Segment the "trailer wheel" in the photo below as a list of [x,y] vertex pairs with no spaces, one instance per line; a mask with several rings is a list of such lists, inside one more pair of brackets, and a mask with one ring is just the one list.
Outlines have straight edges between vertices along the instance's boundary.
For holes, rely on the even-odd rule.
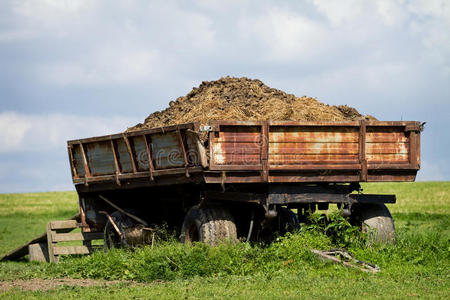
[[290,210],[290,209],[283,207],[281,207],[278,212],[279,216],[278,221],[279,231],[281,235],[285,235],[288,232],[292,232],[299,229],[300,228],[300,224],[297,215]]
[[355,217],[357,225],[361,226],[362,231],[368,234],[368,243],[388,243],[395,244],[395,228],[394,224],[393,219],[387,207],[383,204],[365,204],[357,207],[355,213]]
[[[108,220],[105,226],[104,231],[104,249],[105,251],[109,249],[115,248],[119,248],[128,247],[128,245],[125,240],[121,239],[119,235],[111,222]],[[124,214],[118,211],[115,211],[110,215],[114,222],[118,227],[122,234],[124,234],[124,228],[132,227],[134,224],[133,220],[132,220]],[[127,209],[131,213],[135,213],[133,210]]]
[[237,232],[235,223],[232,216],[228,210],[222,207],[211,207],[201,208],[197,206],[193,206],[187,213],[184,220],[181,233],[181,240],[183,243],[202,242],[209,244],[213,246],[218,244],[219,242],[228,240],[237,241]]

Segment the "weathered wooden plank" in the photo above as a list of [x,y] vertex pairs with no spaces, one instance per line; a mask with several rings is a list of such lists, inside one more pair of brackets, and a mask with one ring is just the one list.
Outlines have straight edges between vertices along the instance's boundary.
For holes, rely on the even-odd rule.
[[77,220],[65,220],[63,221],[50,221],[50,226],[51,230],[66,229],[73,229],[78,227],[78,223]]
[[53,232],[52,235],[52,239],[54,242],[75,241],[82,241],[97,240],[105,238],[103,232],[92,232],[84,233],[80,232],[74,233],[57,233]]
[[85,246],[55,246],[54,245],[53,250],[54,255],[61,255],[80,254],[89,254],[90,252],[89,248]]
[[52,238],[52,229],[51,222],[47,223],[47,241],[49,258],[49,262],[57,263],[58,262],[58,258],[55,254],[54,251],[54,247],[55,243],[53,243]]
[[35,244],[31,244],[28,246],[29,256],[29,261],[49,262],[49,255],[48,248],[47,244],[41,243],[33,243]]

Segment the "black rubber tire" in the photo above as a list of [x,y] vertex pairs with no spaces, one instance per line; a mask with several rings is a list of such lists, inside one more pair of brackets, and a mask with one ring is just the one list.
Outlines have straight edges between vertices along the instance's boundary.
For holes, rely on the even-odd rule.
[[214,246],[223,241],[237,241],[237,229],[231,213],[225,208],[217,206],[211,207],[201,208],[198,206],[193,206],[188,212],[185,217],[183,224],[180,238],[183,243],[202,242]]
[[393,219],[387,207],[383,204],[365,204],[360,206],[356,209],[355,216],[358,223],[361,227],[362,231],[368,234],[368,240],[369,244],[378,243],[382,243],[395,244],[395,227]]
[[297,215],[290,210],[290,209],[284,207],[280,207],[278,211],[279,232],[282,236],[288,232],[292,232],[300,228],[300,224]]

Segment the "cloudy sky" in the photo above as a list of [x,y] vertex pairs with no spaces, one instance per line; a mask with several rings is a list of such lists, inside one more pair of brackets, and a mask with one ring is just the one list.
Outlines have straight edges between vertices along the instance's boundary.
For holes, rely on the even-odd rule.
[[226,75],[258,78],[268,85],[298,95],[313,96],[328,104],[347,104],[383,120],[415,120],[427,122],[422,138],[422,168],[417,180],[450,180],[450,2],[445,0],[411,0],[361,1],[343,0],[278,1],[212,0],[180,1],[4,0],[0,2],[0,193],[63,190],[72,190],[65,140],[119,132],[142,120],[152,111],[164,109],[169,101],[185,94],[205,80],[214,80]]

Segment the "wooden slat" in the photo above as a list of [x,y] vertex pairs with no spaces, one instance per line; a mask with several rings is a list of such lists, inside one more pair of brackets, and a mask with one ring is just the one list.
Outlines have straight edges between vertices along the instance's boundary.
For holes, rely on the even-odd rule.
[[55,246],[54,245],[53,250],[54,255],[61,255],[80,254],[89,254],[90,252],[89,248],[85,246]]
[[58,262],[58,258],[54,253],[54,247],[55,243],[53,243],[52,238],[52,232],[51,222],[47,223],[47,233],[46,231],[47,237],[47,242],[49,258],[49,262],[57,263]]
[[77,241],[99,240],[104,238],[104,234],[101,232],[83,233],[79,232],[75,233],[58,233],[52,232],[52,240],[55,242],[76,241]]
[[50,223],[50,227],[52,230],[77,228],[78,226],[78,222],[75,220],[65,220],[63,221],[51,221]]

